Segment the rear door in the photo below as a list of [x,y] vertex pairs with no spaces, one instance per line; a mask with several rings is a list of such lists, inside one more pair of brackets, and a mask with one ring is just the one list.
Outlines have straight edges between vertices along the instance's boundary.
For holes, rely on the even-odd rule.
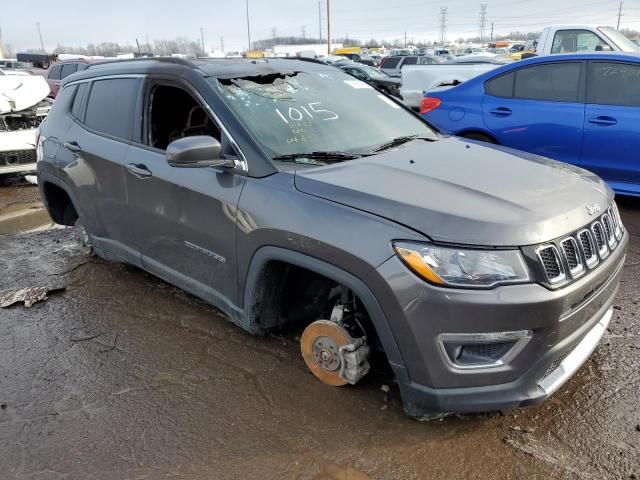
[[[583,141],[581,166],[594,172],[610,181],[636,185],[632,189],[637,192],[640,187],[640,64],[608,61],[590,61],[587,79],[587,100],[584,125],[585,132]],[[618,190],[624,190],[624,187],[615,185]]]
[[95,80],[85,87],[87,99],[76,112],[72,106],[72,111],[77,117],[67,132],[61,146],[63,151],[59,158],[60,175],[67,184],[73,185],[78,211],[89,233],[96,238],[97,245],[117,258],[132,263],[138,263],[139,256],[135,249],[135,240],[131,229],[124,178],[126,153],[130,145],[133,120],[132,116],[137,97],[140,78],[117,77]]
[[512,71],[485,82],[485,93],[482,104],[484,124],[500,144],[573,164],[579,164],[584,122],[584,62],[558,62],[537,64]]

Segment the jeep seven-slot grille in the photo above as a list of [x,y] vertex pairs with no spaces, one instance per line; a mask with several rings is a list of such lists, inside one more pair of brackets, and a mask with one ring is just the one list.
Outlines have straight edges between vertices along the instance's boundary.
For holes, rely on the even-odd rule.
[[578,267],[580,260],[577,250],[575,242],[573,239],[568,239],[562,242],[563,251],[567,261],[570,270]]
[[613,250],[617,248],[618,243],[623,235],[623,225],[615,202],[603,215],[584,228],[556,242],[542,245],[536,249],[538,260],[549,284],[556,285],[579,277],[588,269],[592,269],[605,260]]

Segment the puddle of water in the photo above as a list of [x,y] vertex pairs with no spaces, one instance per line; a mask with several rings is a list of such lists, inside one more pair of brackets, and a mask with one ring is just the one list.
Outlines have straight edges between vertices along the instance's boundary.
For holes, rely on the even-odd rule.
[[46,229],[53,226],[53,222],[41,202],[17,202],[0,209],[0,235],[6,235]]

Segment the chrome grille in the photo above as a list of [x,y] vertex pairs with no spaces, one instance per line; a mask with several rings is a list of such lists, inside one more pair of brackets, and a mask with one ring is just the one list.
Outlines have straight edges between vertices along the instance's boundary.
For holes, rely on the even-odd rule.
[[601,221],[603,225],[606,236],[607,241],[609,248],[613,250],[613,249],[617,243],[617,239],[615,237],[613,222],[608,212],[601,217]]
[[540,265],[546,277],[547,283],[554,285],[564,283],[569,280],[578,278],[589,270],[594,268],[608,257],[610,253],[616,249],[625,232],[617,207],[614,202],[600,217],[584,228],[566,237],[552,243],[541,245],[535,251]]
[[539,248],[537,252],[538,257],[542,265],[549,283],[554,284],[563,281],[566,277],[564,270],[557,248],[553,244]]
[[585,270],[583,260],[578,249],[578,244],[573,237],[569,237],[561,242],[562,250],[568,266],[571,276],[575,278],[581,275]]
[[578,237],[580,241],[580,247],[587,265],[590,268],[596,265],[599,261],[596,248],[595,241],[592,234],[590,230],[586,229],[579,232]]
[[605,259],[609,254],[604,227],[600,221],[597,221],[592,224],[591,228],[595,238],[597,247],[598,253],[601,259]]

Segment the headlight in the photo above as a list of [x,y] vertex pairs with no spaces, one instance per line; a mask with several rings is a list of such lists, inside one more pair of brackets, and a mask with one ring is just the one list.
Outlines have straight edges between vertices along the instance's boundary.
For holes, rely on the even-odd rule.
[[522,283],[530,280],[530,276],[521,253],[516,250],[480,250],[445,247],[424,243],[402,242],[394,242],[394,249],[403,262],[415,273],[425,280],[436,285],[474,288],[488,288],[499,284],[514,283]]

